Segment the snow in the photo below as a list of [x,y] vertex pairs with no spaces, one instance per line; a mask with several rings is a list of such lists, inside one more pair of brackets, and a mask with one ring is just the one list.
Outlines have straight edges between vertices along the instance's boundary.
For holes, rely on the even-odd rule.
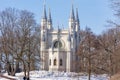
[[1,78],[0,76],[0,80],[8,80],[10,79]]
[[[88,80],[88,76],[84,75],[85,74],[80,74],[72,72],[61,72],[55,71],[57,72],[43,71],[31,71],[30,74],[30,80]],[[105,74],[101,74],[103,75],[91,75],[91,80],[109,80],[108,76]],[[24,73],[22,72],[20,73],[16,73],[16,76],[15,77],[9,76],[5,73],[6,74],[2,74],[9,77],[14,78],[17,80],[23,80]],[[0,77],[0,80],[7,80],[9,79],[5,79]]]

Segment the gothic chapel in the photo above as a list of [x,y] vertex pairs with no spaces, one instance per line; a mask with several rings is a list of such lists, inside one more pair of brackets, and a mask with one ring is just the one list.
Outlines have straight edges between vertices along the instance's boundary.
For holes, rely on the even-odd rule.
[[41,24],[40,27],[41,25],[40,38],[41,36],[40,44],[41,48],[40,46],[40,53],[42,61],[41,64],[41,69],[45,70],[54,71],[61,71],[72,72],[76,72],[77,70],[77,66],[79,66],[75,64],[79,58],[78,59],[77,53],[77,49],[79,45],[80,41],[80,27],[79,22],[78,11],[76,8],[76,14],[74,14],[74,9],[73,5],[70,13],[68,29],[62,29],[58,28],[57,30],[54,29],[52,25],[52,21],[50,9],[47,17],[46,11],[46,7],[44,4],[43,15],[41,20]]

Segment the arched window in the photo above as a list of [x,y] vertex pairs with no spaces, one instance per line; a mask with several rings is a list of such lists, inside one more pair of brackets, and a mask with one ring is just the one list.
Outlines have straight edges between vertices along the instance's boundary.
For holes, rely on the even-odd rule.
[[54,44],[54,48],[61,48],[62,47],[62,43],[60,41],[56,41]]
[[60,59],[60,66],[62,66],[63,62],[62,64],[62,59]]
[[57,65],[57,61],[58,60],[54,59],[54,65]]
[[50,58],[49,65],[51,65],[51,60]]

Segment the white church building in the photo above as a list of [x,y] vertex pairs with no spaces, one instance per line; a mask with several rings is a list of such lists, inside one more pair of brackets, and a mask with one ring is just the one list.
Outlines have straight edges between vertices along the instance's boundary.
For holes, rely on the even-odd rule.
[[40,32],[41,37],[40,44],[41,48],[40,46],[40,54],[42,62],[41,63],[41,69],[51,71],[63,71],[70,72],[74,71],[73,72],[77,71],[78,66],[79,65],[75,64],[78,60],[77,49],[79,45],[80,41],[80,27],[79,22],[78,11],[76,8],[76,12],[74,15],[74,9],[73,5],[70,13],[70,16],[68,22],[68,29],[60,29],[59,26],[57,30],[56,31],[52,25],[52,22],[51,13],[49,9],[48,15],[47,17],[46,8],[44,4],[43,15],[41,21],[41,26],[40,24],[41,32],[40,30],[41,34]]

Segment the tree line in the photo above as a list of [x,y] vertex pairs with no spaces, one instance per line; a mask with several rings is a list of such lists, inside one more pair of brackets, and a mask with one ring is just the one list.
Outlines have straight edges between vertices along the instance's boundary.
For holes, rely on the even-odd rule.
[[117,28],[112,28],[108,30],[102,34],[100,35],[96,35],[92,32],[91,32],[90,28],[86,28],[86,30],[85,31],[81,31],[81,40],[79,48],[77,52],[77,53],[80,58],[78,63],[80,64],[80,72],[87,72],[89,75],[89,80],[90,80],[90,77],[91,73],[98,74],[109,74],[110,76],[115,74],[119,72],[120,70],[120,62],[119,64],[120,60],[120,27],[115,27]]
[[[34,18],[34,14],[33,13],[26,10],[20,10],[12,8],[8,8],[0,12],[0,62],[1,66],[0,67],[8,72],[8,74],[14,76],[16,72],[24,71],[24,73],[25,77],[29,77],[29,71],[32,70],[36,69],[39,63],[40,58],[39,53],[40,53],[39,50],[40,47],[39,42],[40,42],[38,28],[39,30],[38,25],[35,20]],[[37,61],[38,63],[35,62]],[[26,75],[27,73],[28,75]],[[21,70],[22,69],[24,70]]]
[[90,77],[91,73],[100,74],[104,74],[102,73],[109,74],[110,77],[115,74],[119,72],[120,72],[120,25],[119,21],[120,17],[120,0],[110,0],[111,3],[110,6],[114,12],[114,14],[116,18],[116,20],[108,20],[107,23],[110,24],[106,27],[110,27],[110,28],[99,35],[95,35],[91,30],[90,28],[86,27],[86,29],[80,33],[81,38],[80,45],[77,52],[79,57],[80,57],[79,62],[78,62],[80,65],[80,72],[87,72],[88,74],[88,80],[90,80]]

